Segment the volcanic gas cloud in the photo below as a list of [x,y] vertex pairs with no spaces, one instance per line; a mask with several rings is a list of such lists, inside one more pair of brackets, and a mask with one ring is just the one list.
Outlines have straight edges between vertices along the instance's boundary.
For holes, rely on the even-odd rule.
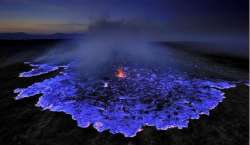
[[126,137],[131,137],[135,136],[137,132],[142,131],[142,126],[154,126],[160,130],[164,130],[175,127],[180,128],[187,127],[190,119],[197,119],[202,114],[209,114],[209,110],[213,109],[223,100],[224,96],[222,89],[226,89],[234,86],[233,82],[205,77],[192,76],[183,69],[181,65],[187,65],[191,70],[194,62],[190,57],[190,61],[183,60],[187,55],[174,53],[166,49],[159,48],[151,43],[158,36],[150,31],[142,31],[130,26],[119,25],[111,28],[101,27],[91,30],[87,33],[83,40],[75,40],[73,45],[75,49],[67,45],[57,46],[65,48],[53,50],[28,64],[34,68],[29,71],[21,73],[19,77],[35,77],[55,71],[60,72],[55,76],[33,84],[25,88],[17,88],[15,91],[17,100],[39,94],[41,95],[36,105],[45,109],[58,112],[64,112],[71,115],[72,119],[76,120],[79,127],[85,128],[91,125],[100,132],[107,130],[112,134],[121,133]]

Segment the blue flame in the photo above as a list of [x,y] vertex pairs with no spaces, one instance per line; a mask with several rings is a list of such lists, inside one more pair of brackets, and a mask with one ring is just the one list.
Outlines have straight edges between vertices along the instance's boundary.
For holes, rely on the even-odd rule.
[[[109,74],[109,79],[96,78],[92,79],[88,78],[83,81],[82,76],[69,67],[65,69],[55,77],[47,79],[41,82],[34,83],[26,88],[19,88],[15,90],[17,100],[27,97],[31,97],[38,94],[42,94],[36,105],[45,109],[58,112],[64,112],[71,115],[73,119],[77,121],[79,127],[85,128],[92,124],[99,132],[106,130],[114,134],[121,133],[126,137],[131,137],[135,136],[137,132],[142,131],[142,126],[154,126],[160,130],[164,130],[175,127],[180,128],[187,127],[190,119],[198,119],[200,114],[205,114],[209,115],[209,111],[217,106],[224,98],[224,94],[221,89],[225,89],[236,86],[227,81],[192,78],[186,75],[169,71],[163,72],[142,67],[126,66],[127,77],[124,79],[115,78],[114,74]],[[47,73],[53,71],[58,70],[59,66],[51,66],[46,64],[36,65],[29,64],[35,68],[28,72],[21,73],[19,77],[31,77]]]

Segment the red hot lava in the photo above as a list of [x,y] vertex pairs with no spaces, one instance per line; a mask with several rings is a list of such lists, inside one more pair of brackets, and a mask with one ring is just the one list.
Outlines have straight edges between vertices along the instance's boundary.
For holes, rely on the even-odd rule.
[[123,68],[121,67],[119,68],[118,68],[115,74],[116,77],[121,78],[125,78],[126,76],[126,74]]

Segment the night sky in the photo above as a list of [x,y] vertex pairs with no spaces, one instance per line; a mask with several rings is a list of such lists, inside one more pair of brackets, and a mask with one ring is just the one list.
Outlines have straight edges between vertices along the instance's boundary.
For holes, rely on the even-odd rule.
[[90,24],[100,19],[107,19],[115,21],[120,21],[146,23],[156,23],[170,28],[183,30],[188,29],[196,29],[199,31],[200,29],[209,31],[216,23],[216,27],[225,28],[236,31],[246,31],[248,26],[248,0],[241,0],[237,1],[233,0],[172,0],[69,0],[12,0],[0,0],[0,32],[17,32],[40,33],[51,33],[62,32],[66,33],[83,32],[87,30]]

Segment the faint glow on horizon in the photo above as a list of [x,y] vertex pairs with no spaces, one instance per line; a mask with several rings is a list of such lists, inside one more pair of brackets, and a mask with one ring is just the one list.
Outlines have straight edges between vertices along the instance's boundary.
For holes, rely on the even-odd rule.
[[0,23],[0,32],[12,32],[12,33],[16,32],[35,33],[70,33],[79,32],[83,32],[87,30],[88,26],[87,24],[73,24],[75,23],[69,24],[65,23],[43,22],[35,22],[29,21],[25,22],[21,21],[6,21]]

